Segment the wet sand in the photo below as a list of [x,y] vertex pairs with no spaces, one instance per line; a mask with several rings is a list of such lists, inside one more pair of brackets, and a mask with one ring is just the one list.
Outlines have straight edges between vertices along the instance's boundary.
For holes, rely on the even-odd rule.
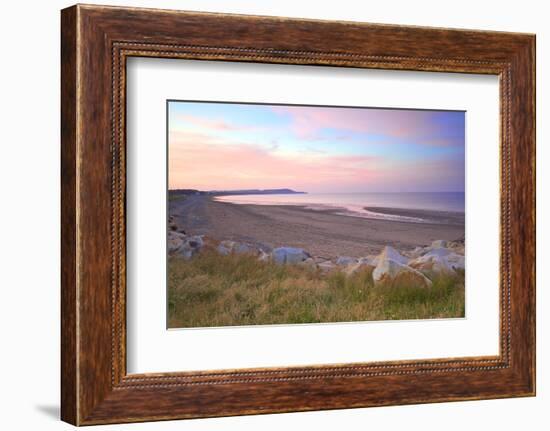
[[288,206],[236,204],[214,201],[211,197],[202,195],[186,195],[184,199],[174,199],[169,202],[169,215],[173,216],[175,224],[189,234],[207,236],[217,240],[229,239],[258,245],[268,249],[283,246],[301,247],[316,257],[331,258],[338,256],[358,257],[378,253],[386,244],[401,250],[413,249],[417,246],[425,246],[438,239],[455,240],[464,238],[464,214],[444,212],[382,208],[366,208],[374,212],[408,216],[432,221],[425,223],[395,221],[363,218],[338,214],[334,209],[314,210],[299,206]]

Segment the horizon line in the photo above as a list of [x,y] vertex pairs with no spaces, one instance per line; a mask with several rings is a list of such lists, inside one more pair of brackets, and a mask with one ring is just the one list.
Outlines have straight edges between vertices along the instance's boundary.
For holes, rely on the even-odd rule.
[[187,188],[183,187],[184,188],[168,188],[168,191],[189,190],[204,192],[227,192],[231,191],[254,190],[264,191],[269,190],[289,190],[297,192],[306,193],[340,193],[344,194],[363,193],[465,193],[465,190],[458,191],[454,190],[432,191],[366,191],[344,192],[310,192],[302,190],[296,190],[290,187],[259,188],[251,188],[229,189],[212,189],[206,190],[193,188],[191,187]]

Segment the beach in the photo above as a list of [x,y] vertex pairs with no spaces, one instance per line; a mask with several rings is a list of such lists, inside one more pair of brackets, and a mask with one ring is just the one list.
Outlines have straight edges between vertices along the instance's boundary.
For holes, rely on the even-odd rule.
[[379,253],[384,246],[389,245],[399,250],[410,250],[420,246],[427,246],[435,240],[457,240],[464,239],[464,213],[423,210],[370,207],[365,209],[382,214],[396,214],[430,221],[421,223],[367,218],[343,215],[336,209],[313,209],[297,205],[256,205],[219,202],[209,195],[185,195],[182,199],[169,199],[169,214],[175,224],[189,235],[204,235],[217,241],[232,240],[253,244],[268,250],[278,247],[286,246],[302,248],[318,258],[333,259],[342,255],[356,257]]

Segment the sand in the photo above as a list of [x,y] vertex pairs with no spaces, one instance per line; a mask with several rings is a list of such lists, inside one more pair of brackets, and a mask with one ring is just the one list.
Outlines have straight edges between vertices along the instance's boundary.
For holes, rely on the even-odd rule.
[[386,245],[390,245],[400,250],[410,250],[418,246],[425,246],[438,239],[455,240],[464,238],[464,214],[418,210],[397,210],[389,208],[367,208],[371,211],[417,217],[434,222],[423,223],[370,219],[337,214],[335,210],[313,210],[298,206],[246,205],[218,202],[208,196],[200,195],[188,195],[183,199],[177,199],[169,201],[169,215],[173,216],[175,224],[189,234],[198,235],[205,235],[216,240],[230,239],[260,246],[269,249],[282,246],[301,247],[316,257],[332,259],[338,256],[359,257],[377,253]]

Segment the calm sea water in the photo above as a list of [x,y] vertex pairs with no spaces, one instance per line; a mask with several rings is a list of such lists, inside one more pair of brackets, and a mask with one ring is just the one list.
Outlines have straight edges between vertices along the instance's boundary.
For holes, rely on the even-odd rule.
[[394,214],[386,214],[378,213],[374,210],[369,211],[364,207],[379,207],[401,209],[440,211],[465,213],[465,194],[461,192],[439,192],[435,193],[423,192],[417,193],[319,193],[297,194],[263,195],[241,195],[216,197],[216,200],[240,204],[273,205],[299,205],[314,209],[324,209],[331,208],[340,209],[344,214],[372,218],[398,220],[423,221],[420,219]]

